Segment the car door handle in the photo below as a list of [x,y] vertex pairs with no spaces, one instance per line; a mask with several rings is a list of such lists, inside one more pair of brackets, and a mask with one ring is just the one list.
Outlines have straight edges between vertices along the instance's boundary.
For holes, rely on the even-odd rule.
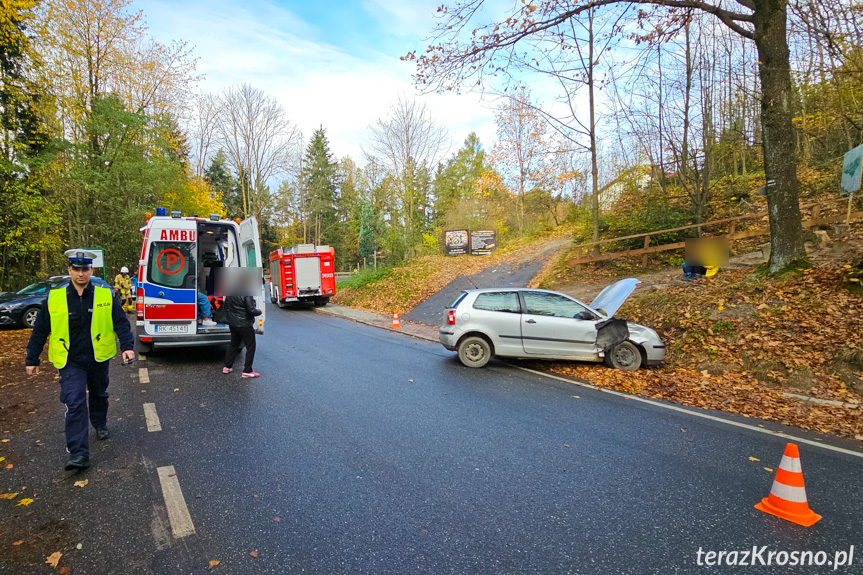
[[535,324],[536,322],[536,321],[532,319],[529,319],[524,322],[530,324]]

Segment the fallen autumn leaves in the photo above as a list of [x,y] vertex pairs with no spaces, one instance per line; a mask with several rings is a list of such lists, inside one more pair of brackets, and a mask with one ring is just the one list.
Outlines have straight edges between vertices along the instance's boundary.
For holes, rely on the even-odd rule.
[[[663,367],[623,372],[592,365],[566,363],[538,364],[536,368],[587,381],[596,386],[697,407],[727,411],[816,431],[863,439],[863,387],[853,390],[862,375],[859,370],[849,369],[840,359],[863,346],[863,299],[842,289],[843,267],[835,265],[802,271],[799,278],[783,281],[759,277],[746,270],[734,270],[684,286],[672,286],[631,299],[618,315],[655,328],[669,347]],[[856,408],[802,401],[786,396],[783,391],[860,406]]]

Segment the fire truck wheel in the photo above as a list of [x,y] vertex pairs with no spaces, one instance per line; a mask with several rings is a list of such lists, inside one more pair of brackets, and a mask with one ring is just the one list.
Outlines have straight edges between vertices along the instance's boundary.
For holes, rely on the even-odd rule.
[[139,340],[137,343],[138,353],[148,354],[152,352],[153,348],[152,343],[146,343]]
[[322,306],[326,306],[328,302],[328,298],[316,298],[314,302],[315,307]]

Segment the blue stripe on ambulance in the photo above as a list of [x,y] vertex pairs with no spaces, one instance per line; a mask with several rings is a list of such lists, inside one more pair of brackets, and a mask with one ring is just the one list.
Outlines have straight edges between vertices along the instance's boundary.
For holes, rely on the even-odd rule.
[[195,304],[197,301],[197,294],[195,289],[181,289],[165,287],[143,282],[144,296],[168,300],[174,303],[181,304]]

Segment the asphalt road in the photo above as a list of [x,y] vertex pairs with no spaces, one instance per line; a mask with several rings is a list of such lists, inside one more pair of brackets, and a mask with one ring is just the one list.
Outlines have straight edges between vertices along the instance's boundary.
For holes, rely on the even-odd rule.
[[[467,369],[441,346],[305,310],[282,310],[269,306],[266,335],[258,338],[257,381],[221,373],[221,349],[159,351],[137,365],[147,368],[147,385],[116,369],[112,386],[125,409],[115,411],[115,437],[97,447],[92,457],[117,474],[90,474],[104,490],[98,499],[57,498],[56,506],[76,517],[85,547],[71,573],[205,573],[211,560],[220,561],[213,573],[410,574],[623,574],[719,572],[774,573],[863,573],[863,458],[801,444],[801,455],[811,507],[825,518],[807,529],[757,511],[752,506],[768,493],[782,455],[785,439],[559,382],[497,362],[482,370]],[[741,567],[716,569],[696,566],[697,552],[744,550],[764,546],[773,551],[826,551],[830,559],[855,544],[855,564],[840,568]],[[156,470],[172,465],[195,532],[175,538]],[[154,402],[163,431],[147,432],[140,404]],[[778,430],[780,426],[738,417],[727,418]],[[58,471],[54,483],[72,480]],[[799,436],[816,437],[784,427]]]
[[460,294],[465,290],[471,289],[496,287],[500,288],[519,287],[527,287],[528,282],[537,274],[543,265],[543,261],[532,261],[524,263],[503,262],[471,276],[460,276],[452,281],[440,291],[419,304],[406,315],[406,319],[435,325],[441,322],[444,308]]

